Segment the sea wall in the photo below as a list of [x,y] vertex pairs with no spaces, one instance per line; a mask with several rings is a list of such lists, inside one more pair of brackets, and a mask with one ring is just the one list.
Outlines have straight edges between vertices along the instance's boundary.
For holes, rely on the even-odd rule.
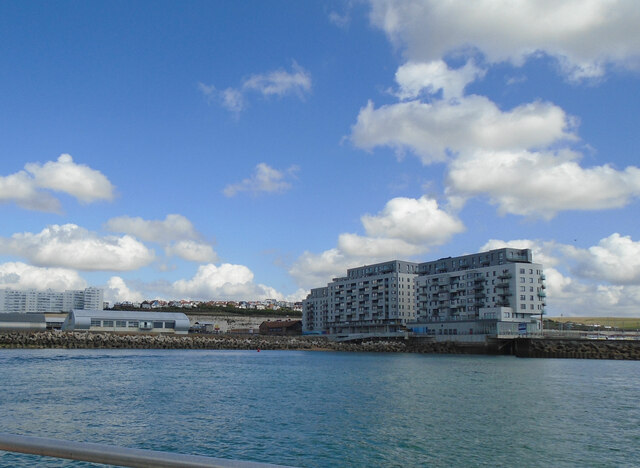
[[254,335],[131,335],[108,333],[70,332],[51,331],[41,332],[0,332],[0,348],[128,349],[207,349],[230,350],[302,350],[368,352],[399,352],[453,354],[512,354],[519,357],[538,358],[567,358],[640,360],[640,341],[616,340],[578,340],[541,338],[537,339],[522,338],[484,344],[473,343],[437,342],[412,339],[365,341],[357,343],[333,342],[322,336],[307,336],[285,337]]
[[423,343],[401,340],[368,341],[356,343],[333,342],[322,336],[304,336],[286,337],[255,335],[135,335],[104,333],[47,331],[30,333],[16,332],[0,333],[0,348],[19,348],[112,349],[215,349],[238,350],[308,350],[382,352],[454,353],[474,352],[469,348],[452,343]]
[[513,354],[519,357],[538,358],[564,358],[597,359],[640,360],[640,341],[634,340],[588,340],[541,338],[519,338],[513,342]]

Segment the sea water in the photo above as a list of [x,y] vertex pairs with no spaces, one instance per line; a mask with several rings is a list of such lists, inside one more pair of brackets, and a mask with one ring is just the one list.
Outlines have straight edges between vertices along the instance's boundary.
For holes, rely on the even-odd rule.
[[[0,350],[0,432],[71,440],[304,467],[351,467],[396,466],[400,467],[501,466],[544,467],[592,466],[605,467],[640,466],[640,362],[549,359],[522,359],[508,357],[282,351],[81,350]],[[0,452],[0,466],[93,466],[85,463]]]

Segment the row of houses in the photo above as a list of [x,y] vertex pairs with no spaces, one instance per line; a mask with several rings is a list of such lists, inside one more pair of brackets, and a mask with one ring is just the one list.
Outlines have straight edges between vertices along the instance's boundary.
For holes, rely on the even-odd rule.
[[445,340],[473,340],[477,337],[494,336],[512,336],[541,333],[546,300],[543,266],[533,262],[531,250],[504,248],[464,256],[443,258],[433,261],[418,263],[396,260],[349,269],[346,276],[334,278],[327,286],[313,289],[303,302],[303,331],[324,333],[335,336],[368,335],[387,336],[408,331]]
[[302,312],[302,302],[279,301],[274,299],[267,299],[262,301],[203,301],[181,300],[165,301],[167,300],[146,300],[142,302],[132,302],[128,301],[118,302],[114,304],[114,308],[138,308],[148,310],[164,308],[166,307],[191,309],[201,307],[231,307],[246,310],[272,310],[289,309]]

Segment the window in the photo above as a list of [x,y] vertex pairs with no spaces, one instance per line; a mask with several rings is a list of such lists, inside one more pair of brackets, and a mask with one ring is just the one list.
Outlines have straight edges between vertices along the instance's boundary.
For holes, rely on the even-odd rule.
[[532,295],[530,295],[530,300],[533,301],[534,300],[534,296]]
[[521,286],[520,289],[521,292],[526,292],[526,286]]
[[127,325],[127,321],[125,320],[116,320],[116,327],[125,328]]
[[526,309],[526,304],[521,304],[521,308],[520,306],[521,309]]
[[527,280],[523,277],[520,277],[520,281],[521,283],[525,283],[526,281]]
[[524,268],[520,268],[520,274],[525,274],[525,270]]
[[99,319],[91,319],[91,327],[100,327],[101,325],[101,320]]
[[114,321],[112,320],[103,320],[103,327],[113,327],[114,325]]
[[159,321],[154,321],[153,324],[153,328],[163,328],[163,323],[165,322]]
[[534,283],[533,278],[529,278],[529,283],[533,283],[533,281]]
[[526,300],[526,295],[520,295],[520,300]]

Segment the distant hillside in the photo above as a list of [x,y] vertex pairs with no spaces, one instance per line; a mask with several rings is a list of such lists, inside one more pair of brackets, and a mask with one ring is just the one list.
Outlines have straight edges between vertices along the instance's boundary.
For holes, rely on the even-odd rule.
[[636,330],[640,329],[640,318],[604,317],[549,317],[545,319],[553,322],[565,324],[569,322],[589,326],[593,326],[610,327],[622,330]]
[[[283,317],[287,316],[293,319],[302,317],[302,313],[291,309],[283,308],[276,310],[264,309],[266,310],[250,309],[244,309],[227,306],[214,306],[202,305],[196,308],[163,307],[153,309],[153,311],[168,312],[181,312],[187,315],[235,316],[272,317]],[[113,310],[132,310],[151,311],[148,309],[138,309],[128,306],[126,307],[114,307]]]

